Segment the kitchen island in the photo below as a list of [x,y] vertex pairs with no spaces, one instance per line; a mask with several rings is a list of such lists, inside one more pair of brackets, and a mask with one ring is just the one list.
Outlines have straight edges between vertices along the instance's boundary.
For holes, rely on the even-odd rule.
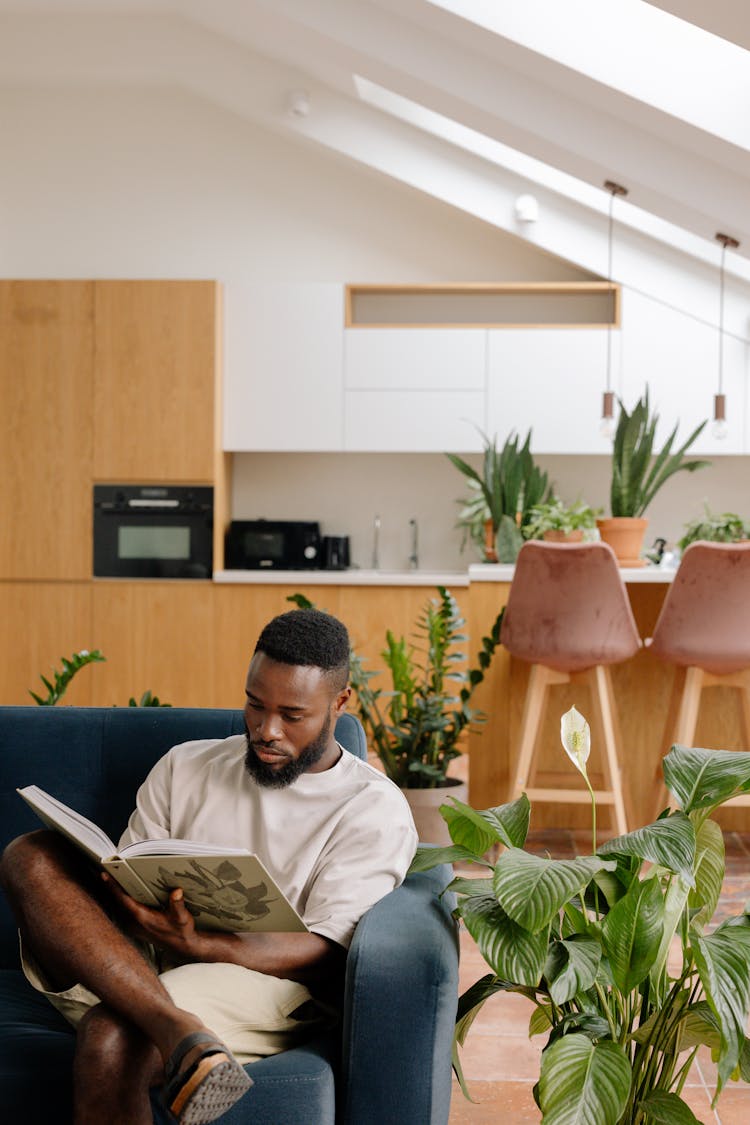
[[[661,759],[670,747],[664,740],[675,669],[656,658],[645,644],[632,659],[611,669],[619,722],[624,784],[630,793],[636,828],[652,819],[658,791],[656,784]],[[486,724],[470,735],[470,803],[476,808],[488,808],[508,800],[512,761],[515,757],[529,675],[529,666],[500,648],[484,682],[476,692],[475,701],[488,716]],[[585,716],[592,712],[587,687],[567,684],[549,687],[540,738],[543,750],[539,760],[546,784],[570,786],[573,768],[560,745],[560,716],[574,704]],[[750,748],[743,746],[738,695],[731,688],[716,686],[703,691],[695,740],[697,746],[735,750]],[[472,646],[507,601],[514,570],[513,566],[481,565],[469,567],[469,628]],[[641,639],[650,638],[675,569],[650,566],[621,570]],[[590,829],[590,809],[585,805],[543,805],[533,811],[533,824],[536,828],[555,827]],[[721,811],[717,816],[725,828],[748,831],[750,820],[747,809],[740,808]],[[603,831],[609,830],[608,811],[601,809],[598,819]],[[593,744],[591,764],[594,789],[600,783],[593,770],[597,747]]]

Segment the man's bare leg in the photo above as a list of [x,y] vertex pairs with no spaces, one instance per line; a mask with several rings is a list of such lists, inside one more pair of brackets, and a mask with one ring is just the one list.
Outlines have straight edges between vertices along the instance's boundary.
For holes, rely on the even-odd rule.
[[162,1061],[154,1044],[132,1025],[126,1022],[102,1005],[97,1005],[86,1014],[78,1027],[74,1071],[74,1125],[152,1125],[153,1118],[150,1103],[149,1091],[162,1077]]
[[[14,840],[6,849],[0,863],[0,877],[18,921],[23,940],[54,983],[55,990],[62,991],[79,982],[98,995],[103,1005],[84,1025],[80,1044],[87,1064],[75,1067],[79,1080],[76,1096],[84,1114],[87,1097],[95,1092],[106,1095],[107,1083],[97,1071],[119,1058],[118,1070],[140,1058],[140,1072],[129,1076],[143,1103],[142,1114],[148,1110],[148,1085],[158,1080],[162,1065],[186,1035],[205,1026],[197,1016],[176,1007],[154,971],[108,915],[103,906],[106,890],[76,849],[57,833],[44,830]],[[110,1125],[141,1122],[131,1106],[128,1116],[119,1116],[107,1106],[106,1114],[99,1108],[98,1122],[106,1120]],[[76,1116],[77,1125],[97,1119]],[[116,1085],[115,1073],[109,1072],[109,1086]],[[93,1055],[100,1054],[98,1068],[94,1065]]]

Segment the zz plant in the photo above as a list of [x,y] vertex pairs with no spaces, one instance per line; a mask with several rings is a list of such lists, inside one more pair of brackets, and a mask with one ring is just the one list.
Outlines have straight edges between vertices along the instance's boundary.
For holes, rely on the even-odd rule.
[[[449,848],[419,848],[411,870],[426,870],[441,862],[471,862],[485,869],[485,877],[454,879],[450,887],[460,898],[456,910],[491,970],[460,997],[454,1044],[454,1066],[467,1096],[458,1053],[480,1008],[498,992],[520,992],[533,1004],[529,1033],[547,1035],[534,1096],[546,1125],[647,1125],[652,1122],[685,1125],[698,1122],[680,1095],[700,1044],[708,1046],[719,1066],[714,1106],[728,1079],[750,1079],[750,1043],[745,1034],[750,1002],[750,914],[746,911],[711,927],[724,876],[724,837],[710,814],[732,796],[750,791],[750,753],[673,747],[663,762],[664,777],[680,809],[666,810],[654,823],[596,846],[594,794],[593,854],[564,860],[539,857],[524,850],[531,810],[527,797],[481,812],[454,800],[441,808],[453,843]],[[574,710],[563,718],[563,744],[591,790],[586,771],[590,740],[587,722]],[[486,853],[500,845],[504,849],[493,864]]]

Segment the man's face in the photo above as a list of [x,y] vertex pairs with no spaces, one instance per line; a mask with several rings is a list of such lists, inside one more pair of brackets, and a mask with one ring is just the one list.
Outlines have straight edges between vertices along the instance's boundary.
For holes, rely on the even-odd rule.
[[247,675],[244,715],[247,738],[246,769],[259,783],[271,787],[285,787],[305,772],[322,772],[336,763],[340,752],[333,733],[335,721],[345,708],[351,689],[338,692],[332,689],[330,678],[318,667],[281,664],[262,653],[255,653]]

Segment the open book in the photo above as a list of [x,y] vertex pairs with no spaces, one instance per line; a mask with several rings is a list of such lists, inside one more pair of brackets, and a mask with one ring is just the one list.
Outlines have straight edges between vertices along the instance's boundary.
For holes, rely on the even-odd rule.
[[149,905],[160,905],[167,901],[169,890],[179,887],[183,890],[185,904],[193,915],[199,928],[237,932],[246,931],[267,932],[271,931],[304,932],[307,927],[269,875],[258,857],[249,852],[186,840],[165,839],[140,841],[120,850],[97,825],[35,785],[16,790],[47,826],[60,832],[100,865],[135,899]]

